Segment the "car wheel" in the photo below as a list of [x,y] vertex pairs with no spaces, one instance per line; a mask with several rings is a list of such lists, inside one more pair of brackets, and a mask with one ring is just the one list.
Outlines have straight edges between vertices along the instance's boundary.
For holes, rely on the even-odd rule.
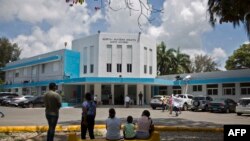
[[183,105],[183,110],[186,111],[188,110],[188,107],[186,103]]
[[193,104],[196,108],[197,107],[200,105],[200,102],[198,101],[194,101]]
[[226,113],[230,113],[230,109],[228,107],[226,110]]
[[28,105],[29,108],[33,108],[34,106],[35,105],[31,103]]
[[157,107],[153,107],[151,108],[155,110],[156,108]]
[[208,111],[209,110],[207,104],[204,109],[204,111]]
[[238,116],[242,115],[242,113],[237,113]]

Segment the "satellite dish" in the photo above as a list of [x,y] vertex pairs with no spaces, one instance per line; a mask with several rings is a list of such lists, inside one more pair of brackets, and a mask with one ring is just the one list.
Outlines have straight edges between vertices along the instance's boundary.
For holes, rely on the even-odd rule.
[[187,80],[191,78],[191,75],[186,75],[188,76],[185,76],[184,80]]

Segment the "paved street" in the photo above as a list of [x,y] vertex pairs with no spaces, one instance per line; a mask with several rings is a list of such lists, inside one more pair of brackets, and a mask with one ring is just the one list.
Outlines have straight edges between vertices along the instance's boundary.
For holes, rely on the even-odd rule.
[[[177,117],[170,115],[168,111],[163,112],[160,110],[153,110],[147,106],[142,107],[128,108],[124,108],[121,106],[115,106],[116,113],[117,117],[122,118],[124,121],[128,115],[132,115],[135,120],[139,117],[144,109],[148,109],[150,112],[154,122],[157,125],[181,126],[196,127],[223,127],[224,124],[250,124],[250,115],[246,115],[238,116],[234,113],[228,113],[230,114],[222,113],[196,112],[188,111],[183,111],[182,114]],[[0,126],[27,125],[47,125],[47,122],[45,118],[44,112],[44,108],[24,108],[4,107],[0,107],[0,111],[4,113],[5,117],[0,119]],[[64,125],[76,124],[80,124],[81,114],[81,108],[62,108],[60,111],[59,124]],[[102,123],[108,116],[108,111],[109,107],[105,106],[106,107],[98,107],[97,110],[96,123]]]
[[[127,116],[132,115],[135,120],[139,117],[144,109],[148,109],[150,111],[153,122],[157,125],[177,126],[192,127],[223,127],[224,124],[250,124],[250,115],[237,116],[235,113],[225,114],[227,113],[219,113],[199,112],[183,111],[181,115],[177,117],[170,115],[168,111],[163,112],[159,109],[160,110],[153,110],[147,106],[139,107],[128,108],[124,108],[121,106],[115,106],[116,112],[118,117],[122,119],[124,123]],[[28,125],[48,125],[44,115],[44,108],[28,108],[0,107],[0,111],[4,113],[5,117],[0,119],[0,126]],[[160,133],[162,141],[198,141],[202,140],[205,141],[223,141],[223,133],[203,132],[187,132],[167,131]],[[81,112],[81,108],[62,108],[60,111],[59,125],[80,125]],[[109,106],[103,106],[97,108],[96,124],[104,123],[104,121],[108,116]],[[46,132],[39,135],[29,135],[35,137],[29,141],[42,141],[46,139]],[[67,141],[67,136],[61,133],[57,133],[55,137],[55,141]],[[12,141],[9,137],[2,141]],[[20,135],[17,135],[19,139],[20,137],[29,133]],[[23,141],[27,139],[27,137],[23,137]]]

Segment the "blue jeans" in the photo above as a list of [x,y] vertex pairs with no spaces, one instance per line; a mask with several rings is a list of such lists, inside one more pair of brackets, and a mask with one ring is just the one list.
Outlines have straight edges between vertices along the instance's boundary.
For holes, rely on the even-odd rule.
[[46,114],[46,117],[48,122],[49,128],[47,134],[47,141],[53,141],[55,132],[55,129],[57,124],[58,118],[60,116],[56,115],[50,115]]

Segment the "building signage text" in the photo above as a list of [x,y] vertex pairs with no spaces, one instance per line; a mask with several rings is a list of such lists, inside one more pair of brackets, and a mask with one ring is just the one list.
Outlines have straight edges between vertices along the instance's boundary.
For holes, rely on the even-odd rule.
[[106,41],[108,41],[110,43],[118,43],[127,44],[131,42],[135,42],[138,40],[130,38],[125,39],[127,38],[104,38],[101,40]]

